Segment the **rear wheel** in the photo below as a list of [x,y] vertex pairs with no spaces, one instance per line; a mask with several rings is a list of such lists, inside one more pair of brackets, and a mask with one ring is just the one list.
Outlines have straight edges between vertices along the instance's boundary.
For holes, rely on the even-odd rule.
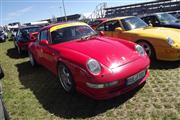
[[58,80],[60,81],[61,85],[66,92],[69,93],[74,93],[75,91],[75,84],[73,80],[72,75],[70,71],[64,64],[60,63],[58,66]]
[[136,42],[143,47],[147,54],[151,59],[156,59],[155,51],[152,45],[149,43],[145,41],[138,41],[140,42]]

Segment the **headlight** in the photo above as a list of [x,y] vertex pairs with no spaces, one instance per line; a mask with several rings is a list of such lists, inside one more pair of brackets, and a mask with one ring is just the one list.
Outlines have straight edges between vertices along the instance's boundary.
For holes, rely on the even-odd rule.
[[171,46],[173,46],[174,42],[172,38],[168,37],[167,40],[168,44]]
[[101,67],[99,63],[94,59],[90,59],[89,61],[88,59],[87,66],[88,68],[91,73],[96,75],[100,73],[101,71]]
[[139,45],[136,45],[135,48],[138,53],[143,56],[145,55],[145,53],[144,48]]

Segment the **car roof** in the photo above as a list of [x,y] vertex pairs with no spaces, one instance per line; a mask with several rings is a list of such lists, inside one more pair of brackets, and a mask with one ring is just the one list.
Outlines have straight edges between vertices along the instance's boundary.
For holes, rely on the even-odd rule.
[[41,26],[22,26],[20,27],[19,28],[19,29],[23,29],[30,28],[34,28],[38,27],[39,28]]
[[166,14],[164,12],[160,12],[158,13],[154,13],[141,16],[141,18],[152,16],[162,14]]
[[133,17],[137,17],[135,16],[125,16],[121,17],[117,17],[109,19],[106,21],[104,22],[115,20],[120,20]]
[[109,19],[107,18],[97,18],[99,19],[95,19],[95,21],[98,20],[102,20],[103,21]]
[[60,22],[62,23],[51,24],[47,26],[44,26],[40,31],[47,29],[49,29],[53,27],[61,25],[65,25],[77,23],[87,25],[86,23],[82,22]]

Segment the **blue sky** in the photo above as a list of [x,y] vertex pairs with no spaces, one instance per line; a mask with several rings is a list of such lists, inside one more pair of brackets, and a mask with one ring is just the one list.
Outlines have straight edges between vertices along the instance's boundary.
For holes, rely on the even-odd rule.
[[[4,25],[9,23],[18,21],[22,23],[37,21],[42,19],[51,18],[53,17],[51,16],[62,16],[64,15],[62,7],[62,0],[0,0],[0,25]],[[107,7],[117,6],[135,3],[143,2],[148,1],[153,1],[151,0],[64,0],[67,15],[76,14],[82,14],[89,15],[95,8],[99,3],[105,2],[107,3]]]

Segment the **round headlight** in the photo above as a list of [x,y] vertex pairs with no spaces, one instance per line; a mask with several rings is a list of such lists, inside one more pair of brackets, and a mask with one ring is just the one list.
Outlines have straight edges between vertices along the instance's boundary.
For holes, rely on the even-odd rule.
[[101,71],[101,67],[99,63],[94,59],[90,59],[89,61],[88,59],[87,66],[88,68],[91,73],[96,75],[100,73]]
[[143,56],[145,55],[145,52],[143,47],[139,45],[136,45],[135,48],[138,53]]
[[167,40],[168,44],[171,46],[173,46],[174,42],[172,38],[168,37]]

